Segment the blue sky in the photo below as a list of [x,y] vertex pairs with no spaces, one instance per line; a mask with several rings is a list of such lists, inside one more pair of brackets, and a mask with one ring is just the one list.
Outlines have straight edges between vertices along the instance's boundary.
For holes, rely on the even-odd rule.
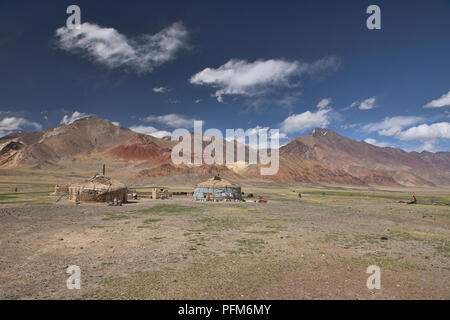
[[[179,127],[190,128],[194,119],[204,121],[204,128],[279,128],[282,136],[281,145],[296,136],[305,135],[315,127],[326,127],[351,138],[379,145],[400,147],[406,150],[450,151],[450,1],[283,1],[126,1],[4,1],[0,5],[0,134],[18,130],[29,131],[54,127],[87,115],[95,115],[135,130],[160,136]],[[81,9],[81,27],[76,33],[66,27],[66,7],[76,3]],[[366,26],[366,7],[376,3],[381,9],[381,30],[369,30]]]

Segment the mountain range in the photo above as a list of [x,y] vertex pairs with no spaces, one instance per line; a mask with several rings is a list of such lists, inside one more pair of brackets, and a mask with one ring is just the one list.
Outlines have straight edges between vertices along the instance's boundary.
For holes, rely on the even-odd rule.
[[[55,170],[69,174],[88,175],[97,171],[101,163],[106,163],[114,170],[114,174],[129,183],[195,183],[217,174],[237,182],[250,183],[301,184],[372,186],[413,187],[450,187],[450,152],[409,152],[396,148],[376,146],[344,137],[331,130],[317,128],[305,136],[297,137],[279,149],[280,163],[278,174],[270,176],[260,176],[261,165],[242,162],[224,165],[174,165],[171,160],[171,152],[176,143],[167,138],[159,138],[135,132],[127,128],[117,126],[106,120],[94,117],[87,117],[66,125],[39,132],[15,132],[0,138],[0,168],[5,170],[26,168],[38,171]],[[224,150],[235,144],[224,140]],[[245,146],[247,155],[250,147]]]

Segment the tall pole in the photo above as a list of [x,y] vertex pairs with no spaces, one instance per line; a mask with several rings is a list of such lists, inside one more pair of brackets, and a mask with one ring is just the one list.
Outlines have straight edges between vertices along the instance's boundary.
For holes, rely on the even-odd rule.
[[103,164],[103,176],[105,176],[105,164]]

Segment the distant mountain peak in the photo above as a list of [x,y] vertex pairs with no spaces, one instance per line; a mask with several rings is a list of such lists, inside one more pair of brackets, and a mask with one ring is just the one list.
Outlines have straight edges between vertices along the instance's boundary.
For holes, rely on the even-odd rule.
[[329,129],[320,128],[316,128],[312,130],[308,136],[310,136],[320,140],[333,141],[351,140],[348,138],[340,135],[334,131]]
[[[215,166],[204,165],[197,169],[187,170],[171,164],[171,151],[177,142],[161,139],[135,132],[127,128],[116,126],[109,121],[92,116],[77,120],[67,125],[48,129],[44,132],[14,132],[0,139],[0,168],[17,168],[21,167],[40,168],[63,168],[84,170],[96,162],[112,163],[132,174],[136,168],[146,167],[156,176],[166,177],[170,175],[180,175],[180,179],[185,179],[185,175],[202,176],[215,174],[217,170]],[[348,138],[328,129],[316,128],[304,137],[297,137],[279,149],[280,159],[279,173],[267,179],[279,182],[295,182],[330,183],[364,185],[402,185],[415,186],[450,185],[450,153],[408,152],[393,148],[381,148]],[[258,166],[247,166],[242,169],[236,166],[226,171],[237,179],[259,179]],[[155,169],[160,165],[166,165],[161,168]],[[249,146],[245,146],[247,155]],[[166,170],[167,166],[174,169]]]
[[69,124],[68,125],[80,123],[95,123],[112,124],[110,121],[94,116],[88,116],[76,120],[74,121]]
[[316,137],[320,137],[330,135],[335,135],[337,134],[333,131],[328,129],[319,128],[315,128],[311,131],[310,135]]

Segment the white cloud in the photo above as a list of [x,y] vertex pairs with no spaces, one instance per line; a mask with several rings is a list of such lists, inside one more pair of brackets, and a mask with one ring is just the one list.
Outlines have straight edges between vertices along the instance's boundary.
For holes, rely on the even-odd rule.
[[69,29],[66,27],[62,27],[56,30],[56,35],[58,42],[60,48],[69,52],[80,53],[91,60],[104,65],[112,69],[114,68],[123,67],[133,70],[138,73],[147,73],[152,71],[156,67],[175,58],[176,53],[182,48],[186,46],[188,36],[188,32],[184,25],[180,22],[175,23],[155,34],[145,34],[133,39],[127,37],[113,28],[105,28],[98,25],[85,22],[80,25],[80,28]]
[[330,105],[332,101],[332,99],[330,98],[325,98],[323,99],[318,103],[317,107],[320,109],[324,108]]
[[280,139],[278,140],[288,139],[288,137],[285,133],[281,132],[278,132],[278,133],[271,135],[271,139]]
[[167,92],[168,89],[165,87],[156,87],[152,89],[154,91],[152,92],[159,93],[163,93]]
[[361,102],[362,101],[356,101],[352,103],[348,109],[358,106],[359,109],[362,110],[370,110],[374,108],[375,107],[376,97],[372,97],[366,99]]
[[[257,139],[259,140],[255,143],[254,141],[248,141],[247,146],[248,144],[251,148],[258,149],[267,149],[271,144],[270,140],[272,139],[276,139],[281,140],[288,139],[288,137],[285,133],[281,132],[273,133],[272,135],[271,128],[269,127],[255,126],[257,127],[247,129],[245,133],[246,133],[247,136],[256,135],[264,135],[264,133],[267,137],[267,140],[263,140]],[[232,138],[227,138],[226,140],[230,141],[234,141],[234,137]]]
[[[439,139],[450,139],[450,122],[441,122],[439,123],[435,123],[430,125],[426,124],[422,124],[415,126],[409,128],[405,130],[399,129],[394,130],[390,129],[391,130],[386,129],[379,131],[379,134],[389,135],[393,136],[397,139],[405,141],[421,141],[422,145],[416,148],[410,149],[408,151],[428,151],[433,152],[437,149],[435,145],[439,142]],[[367,139],[366,142],[371,143],[367,140],[372,140],[376,142],[376,139]]]
[[138,126],[134,126],[130,127],[130,129],[136,132],[144,134],[153,136],[159,138],[172,135],[171,134],[171,133],[167,131],[159,130],[151,126],[146,126],[140,125]]
[[442,122],[440,123],[435,123],[430,125],[426,124],[422,124],[418,126],[412,127],[408,129],[397,134],[396,137],[402,140],[432,140],[440,138],[446,139],[450,139],[450,122]]
[[389,136],[393,136],[399,133],[402,129],[406,127],[417,123],[423,120],[423,118],[414,116],[398,116],[394,117],[386,117],[383,121],[374,123],[370,123],[363,126],[362,129],[367,132],[371,133],[377,131],[379,135]]
[[82,112],[76,111],[75,111],[70,115],[64,115],[64,116],[60,122],[60,124],[67,125],[71,124],[72,123],[77,120],[91,116],[91,115]]
[[410,152],[421,152],[425,151],[432,152],[437,152],[435,144],[438,142],[435,140],[426,140],[428,141],[423,141],[420,145],[413,147],[407,147],[403,148],[405,151]]
[[294,83],[294,79],[304,75],[311,75],[323,70],[337,67],[339,63],[335,57],[328,57],[312,63],[303,63],[296,61],[291,62],[283,60],[269,59],[271,60],[259,60],[252,62],[248,62],[244,60],[239,60],[233,59],[216,69],[212,68],[206,68],[190,78],[190,84],[210,86],[217,89],[214,94],[219,102],[224,102],[224,96],[229,95],[254,96],[264,94],[273,87],[291,87],[299,84]]
[[361,125],[361,123],[354,123],[350,124],[344,124],[340,126],[341,128],[345,130],[350,129],[356,128],[357,127]]
[[142,120],[148,122],[154,122],[162,124],[169,127],[178,128],[182,127],[189,128],[193,127],[194,121],[196,119],[190,118],[188,118],[182,115],[176,114],[168,114],[166,115],[159,115],[161,116],[150,115],[145,118],[141,119]]
[[[140,119],[145,122],[152,122],[162,124],[168,127],[177,128],[193,128],[194,120],[178,114],[167,114],[158,116],[154,115],[150,115],[145,118]],[[155,137],[160,138],[171,135],[171,132],[162,130],[159,130],[152,126],[142,125],[131,126],[130,129],[136,132],[154,136]]]
[[433,100],[425,105],[424,107],[427,108],[437,108],[441,107],[450,106],[450,90],[448,93],[441,96],[440,98]]
[[246,133],[249,135],[257,134],[255,135],[266,134],[271,137],[269,138],[276,139],[286,139],[288,138],[286,134],[281,132],[275,133],[277,134],[269,135],[271,134],[270,127],[267,127],[257,126],[253,128],[247,129]]
[[131,126],[130,129],[136,132],[149,135],[150,134],[155,132],[158,131],[155,127],[149,126],[137,125],[139,126]]
[[401,132],[402,128],[400,127],[392,127],[392,128],[380,130],[378,133],[379,135],[384,136],[394,136]]
[[247,129],[246,133],[249,135],[255,135],[264,134],[268,134],[269,128],[270,127],[266,127],[256,126],[257,127]]
[[158,130],[158,131],[151,133],[150,134],[150,135],[160,139],[164,137],[171,136],[172,133],[167,131],[162,130]]
[[366,141],[366,143],[380,147],[388,147],[389,145],[388,143],[384,142],[378,142],[376,139],[368,138],[364,140],[365,143]]
[[290,116],[283,121],[281,125],[281,130],[286,133],[295,132],[299,132],[307,130],[312,128],[319,127],[325,127],[329,125],[330,121],[330,113],[333,109],[327,109],[323,108],[315,112],[307,111],[300,114],[294,114]]
[[432,152],[436,151],[436,145],[435,147],[436,141],[432,140],[428,140],[430,141],[424,141],[422,145],[416,150],[419,151],[427,151]]
[[362,102],[361,103],[358,108],[361,110],[368,110],[373,109],[375,105],[376,99],[377,98],[374,97],[366,99]]
[[[408,149],[411,151],[424,151],[424,150],[432,152],[436,149],[435,145],[439,142],[439,139],[450,139],[450,122],[443,122],[431,124],[422,124],[411,127],[410,126],[418,123],[424,120],[424,118],[412,116],[399,116],[390,118],[386,117],[383,122],[370,123],[362,127],[366,132],[372,132],[377,131],[379,135],[388,136],[392,136],[397,139],[405,141],[419,141],[423,144],[419,147],[414,149]],[[381,146],[375,139],[369,139],[364,140],[368,143]]]
[[[288,107],[292,107],[294,105],[299,101],[299,97],[301,96],[301,92],[289,92],[280,97],[275,97],[275,99],[267,99],[267,97],[263,96],[259,99],[263,102],[267,101],[268,105],[276,103],[282,106]],[[260,102],[254,105],[257,105],[262,103]],[[258,99],[253,99],[256,100]]]
[[12,132],[22,130],[28,128],[32,129],[33,130],[42,130],[42,126],[39,123],[27,120],[27,119],[20,117],[5,117],[7,118],[3,118],[0,122],[0,136],[4,136]]

